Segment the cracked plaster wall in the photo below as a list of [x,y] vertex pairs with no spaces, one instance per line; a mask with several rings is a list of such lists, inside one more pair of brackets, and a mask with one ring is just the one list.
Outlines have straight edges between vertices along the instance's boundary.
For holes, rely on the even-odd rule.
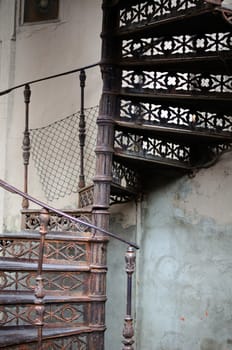
[[[142,202],[137,204],[131,203],[116,206],[111,208],[111,230],[129,239],[137,241],[141,248],[137,255],[136,283],[134,283],[134,295],[136,299],[134,306],[136,337],[136,350],[232,350],[232,304],[231,300],[232,290],[232,222],[230,198],[232,197],[231,179],[232,175],[232,162],[231,153],[224,155],[216,165],[211,168],[200,170],[193,179],[186,176],[178,177],[153,175],[147,180],[146,193]],[[107,316],[106,349],[116,350],[121,339],[123,320],[125,312],[125,285],[124,260],[125,246],[110,239],[108,254],[109,271],[107,287],[108,291]]]
[[186,176],[177,179],[155,177],[150,182],[143,206],[142,231],[140,237],[141,252],[138,280],[138,307],[136,311],[138,340],[137,349],[168,350],[232,350],[231,330],[232,326],[232,304],[231,300],[232,288],[232,231],[231,200],[232,192],[231,183],[232,161],[230,153],[223,156],[219,163],[212,168],[199,171],[192,180]]

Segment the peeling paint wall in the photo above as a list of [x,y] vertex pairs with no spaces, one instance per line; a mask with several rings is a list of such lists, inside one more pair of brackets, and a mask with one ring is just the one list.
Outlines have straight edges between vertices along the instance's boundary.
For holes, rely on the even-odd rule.
[[[232,158],[231,153],[226,153],[216,165],[208,169],[201,169],[193,179],[186,176],[164,176],[154,175],[147,179],[146,193],[141,203],[121,205],[111,208],[111,229],[115,232],[119,232],[128,239],[136,240],[141,248],[137,255],[137,264],[134,291],[136,298],[134,306],[136,345],[137,350],[147,349],[158,350],[232,350],[232,304],[231,300],[232,290],[232,223],[230,199],[232,195],[231,181],[232,175]],[[125,315],[125,284],[126,280],[124,271],[124,255],[126,247],[110,239],[108,257],[109,271],[107,284],[108,288],[106,349],[117,350],[122,337],[123,319]],[[118,321],[116,324],[114,315]]]
[[[131,240],[137,241],[141,248],[137,256],[136,281],[133,294],[137,296],[134,306],[137,350],[232,350],[232,304],[231,300],[232,290],[232,214],[231,207],[232,189],[231,185],[232,169],[231,153],[228,153],[212,168],[199,171],[193,179],[184,176],[175,178],[155,175],[148,181],[145,197],[141,203],[120,205],[111,208],[111,230]],[[14,1],[0,0],[0,90],[18,83],[67,70],[98,61],[100,57],[101,0],[62,0],[62,19],[60,23],[46,25],[17,27],[16,41],[12,40],[14,11]],[[22,90],[12,94],[10,98],[0,98],[0,109],[1,137],[0,168],[1,177],[22,188],[23,171],[21,149],[24,115],[23,96]],[[108,253],[109,271],[107,281],[107,290],[108,300],[106,308],[106,350],[118,350],[120,346],[125,308],[125,285],[126,279],[124,257],[126,247],[119,242],[110,239]],[[79,98],[77,95],[78,77],[69,78],[63,78],[60,84],[50,82],[33,88],[32,95],[30,127],[39,127],[77,111]],[[14,196],[4,194],[0,191],[0,229],[16,229],[19,225],[19,213],[20,201]],[[98,103],[101,84],[99,71],[95,70],[89,77],[87,107]],[[43,194],[35,170],[31,167],[29,192],[43,199]],[[77,199],[75,194],[67,203],[60,201],[52,204],[58,207],[76,207]]]
[[[106,315],[106,322],[107,328],[105,336],[105,349],[116,350],[122,348],[122,338],[123,322],[126,310],[126,283],[125,260],[125,254],[127,249],[127,245],[111,238],[108,244],[107,259],[108,266],[107,281],[107,292]],[[136,207],[135,203],[126,203],[128,204],[113,205],[110,210],[110,221],[111,231],[130,241],[135,241],[136,239],[137,226]]]
[[193,179],[186,176],[176,179],[154,176],[147,189],[147,194],[143,204],[142,232],[138,239],[141,245],[139,271],[143,271],[137,277],[139,292],[138,310],[136,309],[138,349],[169,350],[183,350],[187,349],[196,350],[232,350],[231,332],[232,322],[232,260],[231,256],[232,246],[232,222],[230,200],[232,193],[231,183],[232,160],[230,153],[223,156],[219,163],[212,168],[199,171]]

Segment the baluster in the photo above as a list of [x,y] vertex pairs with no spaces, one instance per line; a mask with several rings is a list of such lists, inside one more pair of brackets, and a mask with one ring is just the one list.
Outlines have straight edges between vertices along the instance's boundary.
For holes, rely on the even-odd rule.
[[[31,92],[30,87],[27,83],[25,86],[24,92],[25,112],[25,126],[23,142],[22,147],[23,151],[24,169],[24,192],[28,194],[28,169],[30,154],[30,143],[29,122],[29,107]],[[28,209],[29,205],[29,203],[28,199],[24,198],[23,197],[22,204],[22,208],[24,209]]]
[[135,270],[135,265],[136,257],[134,248],[130,246],[130,248],[129,246],[125,255],[126,266],[127,280],[127,298],[126,315],[124,321],[123,336],[124,338],[122,342],[123,342],[124,346],[123,345],[123,350],[133,350],[134,339],[133,341],[134,331],[132,313],[132,276]]
[[86,127],[84,109],[84,91],[86,78],[86,74],[84,70],[81,70],[80,73],[79,80],[80,78],[81,98],[80,116],[79,127],[79,132],[80,152],[80,167],[79,184],[79,188],[81,188],[85,187],[85,183],[84,166],[84,150],[86,134]]
[[43,327],[44,321],[44,314],[45,310],[44,299],[45,294],[43,286],[43,279],[42,275],[43,265],[43,257],[44,253],[45,237],[46,235],[48,230],[49,214],[47,210],[46,209],[42,209],[40,215],[40,242],[39,251],[38,270],[36,279],[35,298],[35,308],[37,316],[35,322],[35,324],[38,328],[38,350],[42,350]]

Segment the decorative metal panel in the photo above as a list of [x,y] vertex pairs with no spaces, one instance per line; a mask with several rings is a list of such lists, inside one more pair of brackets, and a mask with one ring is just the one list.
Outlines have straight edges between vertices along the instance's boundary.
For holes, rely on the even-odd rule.
[[131,188],[135,190],[138,186],[138,179],[136,171],[116,161],[113,161],[112,170],[112,179],[114,183],[118,184],[122,187],[130,189]]
[[229,52],[232,48],[232,32],[218,33],[213,33],[197,35],[183,35],[177,36],[159,37],[143,38],[137,39],[123,40],[122,47],[122,57],[125,58],[134,57],[132,58],[151,57],[158,57],[160,56],[165,57],[175,55],[189,55],[211,53]]
[[[74,222],[64,217],[62,217],[54,213],[51,213],[48,225],[48,230],[51,231],[69,231],[82,233],[88,231],[89,227],[83,224]],[[24,221],[24,226],[23,228],[27,230],[39,230],[40,223],[39,219],[39,215],[40,215],[39,211],[31,212],[31,211],[27,213],[23,213]],[[91,223],[91,214],[87,215],[87,214],[82,215],[78,213],[76,214],[72,212],[71,214],[72,216],[81,220],[87,223]]]
[[[89,258],[88,247],[88,243],[83,242],[77,243],[74,241],[46,241],[44,251],[44,262],[49,262],[49,260],[57,260],[57,262],[64,260],[68,263],[87,262]],[[39,256],[39,241],[35,241],[22,239],[14,239],[10,241],[8,240],[2,240],[1,243],[0,249],[2,257],[13,258],[21,258],[26,259],[30,261],[37,260]]]
[[191,10],[204,4],[204,0],[146,0],[148,1],[143,1],[131,6],[121,9],[120,14],[120,27],[130,26],[131,25],[146,22],[146,23],[167,15],[186,12],[186,10]]
[[[68,303],[70,304],[55,304],[45,305],[44,323],[45,325],[60,324],[73,324],[83,324],[84,320],[84,305],[76,304]],[[38,316],[36,312],[35,305],[20,304],[16,305],[8,305],[0,306],[0,326],[16,326],[31,325],[36,324],[36,320]]]
[[128,71],[124,70],[122,76],[122,87],[127,88],[132,88],[140,91],[143,89],[148,89],[159,92],[159,91],[170,92],[185,92],[200,93],[204,94],[209,93],[219,93],[232,92],[232,77],[227,75],[218,74],[196,73],[195,74],[187,72],[188,73],[182,73],[146,71],[137,72],[135,71]]
[[[88,350],[88,336],[86,335],[77,335],[73,336],[59,338],[55,338],[51,340],[44,340],[42,346],[42,350],[71,350],[69,349],[76,350]],[[20,345],[14,346],[12,346],[7,349],[14,350],[38,350],[38,343],[31,343],[27,344]],[[2,349],[6,349],[8,348],[4,348]]]
[[190,150],[189,146],[181,145],[175,143],[169,142],[164,141],[164,140],[151,137],[144,135],[137,135],[129,132],[115,131],[115,142],[114,146],[116,151],[118,150],[125,153],[146,158],[157,159],[162,159],[173,160],[178,161],[184,163],[189,163],[190,159]]
[[[83,295],[88,292],[88,286],[89,274],[82,272],[61,272],[57,273],[53,272],[43,272],[43,287],[46,292],[55,292],[71,294],[78,293],[78,295]],[[0,289],[8,291],[34,291],[36,286],[36,282],[37,272],[0,271]]]
[[120,111],[120,118],[130,122],[145,123],[153,125],[165,126],[180,127],[191,129],[194,128],[219,132],[222,131],[232,132],[232,115],[226,115],[222,113],[213,113],[205,111],[201,111],[194,109],[184,108],[180,107],[166,106],[159,104],[155,104],[148,102],[146,103],[121,100]]

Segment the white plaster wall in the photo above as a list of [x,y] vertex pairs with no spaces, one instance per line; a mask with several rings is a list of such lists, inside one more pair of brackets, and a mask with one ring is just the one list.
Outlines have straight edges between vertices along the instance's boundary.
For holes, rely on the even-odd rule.
[[[1,1],[1,5],[4,11],[1,11],[2,19],[0,29],[0,33],[2,37],[2,51],[4,55],[1,60],[1,68],[10,79],[0,76],[1,89],[46,76],[59,73],[80,67],[99,62],[101,43],[100,37],[101,27],[101,0],[60,0],[60,20],[52,23],[19,25],[19,1],[17,1],[17,16],[16,41],[11,40],[14,27],[14,1]],[[31,86],[32,91],[30,109],[30,128],[36,128],[44,126],[61,119],[79,110],[80,106],[79,74],[72,75],[36,84]],[[6,124],[4,128],[6,134],[2,140],[3,146],[1,166],[5,169],[1,177],[22,189],[23,181],[22,141],[24,125],[24,112],[23,89],[19,89],[9,96],[8,110],[1,113],[1,122]],[[98,67],[87,72],[85,107],[95,106],[99,103],[101,88],[101,80],[100,71]],[[15,196],[4,194],[5,199],[1,201],[5,211],[4,218],[5,226],[9,230],[19,228],[19,211],[21,200],[16,200]],[[43,200],[46,200],[36,171],[31,160],[29,174],[29,193]],[[73,208],[77,207],[77,193],[51,203],[54,207]],[[7,99],[1,98],[1,105]]]
[[[1,0],[0,3],[0,90],[4,90],[10,86],[14,83],[15,51],[15,43],[13,35],[14,31],[14,17],[15,5],[14,1],[5,1]],[[7,176],[8,170],[6,166],[7,143],[9,131],[9,125],[8,121],[9,116],[12,112],[13,100],[13,95],[0,96],[0,123],[1,127],[0,150],[0,178],[4,180]],[[0,190],[0,230],[4,229],[5,203],[7,197],[6,193],[2,190]]]

